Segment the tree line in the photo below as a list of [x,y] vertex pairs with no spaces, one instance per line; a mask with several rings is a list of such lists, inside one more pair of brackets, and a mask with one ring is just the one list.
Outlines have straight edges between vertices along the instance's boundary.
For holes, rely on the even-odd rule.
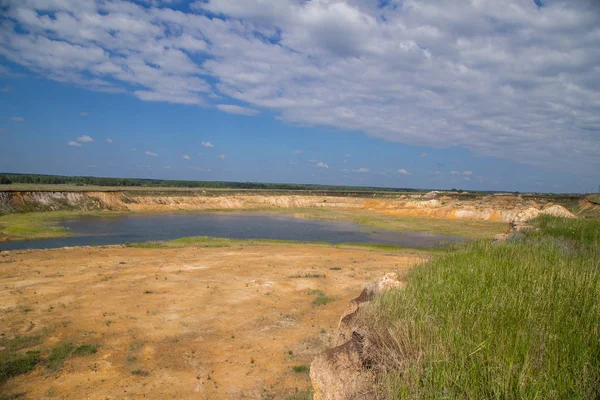
[[82,186],[140,187],[173,187],[219,189],[255,189],[288,190],[324,190],[347,191],[412,192],[417,190],[408,188],[392,188],[347,186],[312,184],[271,183],[257,182],[236,182],[214,181],[163,180],[159,179],[125,178],[82,176],[68,176],[33,174],[21,174],[5,173],[0,175],[0,184],[56,184]]

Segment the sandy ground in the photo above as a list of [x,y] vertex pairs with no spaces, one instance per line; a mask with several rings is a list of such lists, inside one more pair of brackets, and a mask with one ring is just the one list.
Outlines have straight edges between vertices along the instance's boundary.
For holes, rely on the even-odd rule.
[[[417,255],[331,248],[304,245],[286,246],[267,246],[212,248],[150,249],[112,247],[6,252],[0,254],[0,332],[9,337],[47,332],[44,341],[38,348],[46,357],[53,346],[66,341],[76,344],[93,343],[101,346],[96,354],[67,360],[62,370],[50,373],[41,365],[29,374],[13,378],[0,387],[0,393],[25,393],[24,399],[240,399],[286,399],[298,389],[310,387],[308,372],[293,372],[293,366],[309,365],[314,354],[330,344],[340,316],[348,301],[357,296],[364,285],[390,271],[404,271],[421,260]],[[318,289],[339,300],[320,306],[313,304],[308,289]],[[294,278],[306,274],[326,275],[318,278]]]

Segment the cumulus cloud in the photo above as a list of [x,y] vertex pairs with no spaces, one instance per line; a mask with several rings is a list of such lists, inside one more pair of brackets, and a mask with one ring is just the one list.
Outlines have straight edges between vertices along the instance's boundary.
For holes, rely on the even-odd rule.
[[22,117],[18,116],[15,116],[10,118],[11,121],[21,123],[25,121],[26,120]]
[[453,175],[460,175],[460,172],[453,170],[452,170],[448,172],[450,173],[448,174]]
[[94,141],[95,140],[91,137],[87,135],[83,135],[75,139],[77,142],[82,143],[89,143]]
[[145,153],[146,155],[155,157],[159,155],[158,154],[154,152],[149,151],[145,151]]
[[225,104],[219,104],[215,106],[217,107],[216,108],[222,111],[233,114],[251,116],[257,115],[259,112],[256,110],[249,108],[235,105]]
[[201,142],[201,146],[202,146],[206,148],[214,148],[215,146],[210,142]]
[[398,172],[399,174],[404,175],[413,175],[410,173],[405,169],[399,169]]
[[[599,165],[600,96],[598,7],[594,1],[552,0],[539,7],[534,1],[508,0],[489,2],[464,0],[396,1],[205,0],[192,3],[187,14],[166,0],[144,0],[144,5],[118,0],[100,2],[73,0],[50,1],[28,0],[5,0],[3,12],[6,22],[0,32],[0,55],[44,77],[94,90],[126,92],[143,100],[208,106],[242,115],[256,115],[259,109],[267,109],[288,123],[336,127],[343,130],[362,131],[375,138],[414,145],[438,147],[463,146],[478,156],[490,156],[539,165],[555,166],[554,160],[563,158],[562,169],[581,169]],[[563,154],[577,155],[567,160]]]
[[327,164],[323,162],[319,162],[314,166],[321,168],[329,169],[327,168],[329,168],[328,164]]
[[474,173],[471,171],[464,171],[461,173],[465,176],[470,176]]
[[427,157],[427,153],[424,152],[420,154],[420,158],[422,158],[422,159]]
[[366,173],[370,171],[370,169],[366,168],[360,168],[356,169],[352,169],[352,172],[361,173]]
[[77,147],[81,147],[82,145],[81,143],[74,141],[69,141],[67,144],[70,146]]
[[225,155],[221,154],[217,157],[220,159],[223,160],[227,157]]
[[109,144],[112,144],[113,142],[114,141],[110,138],[106,138],[106,142]]
[[190,160],[190,156],[188,155],[182,155],[182,159],[186,160]]
[[132,152],[136,152],[138,150],[136,148],[132,148]]

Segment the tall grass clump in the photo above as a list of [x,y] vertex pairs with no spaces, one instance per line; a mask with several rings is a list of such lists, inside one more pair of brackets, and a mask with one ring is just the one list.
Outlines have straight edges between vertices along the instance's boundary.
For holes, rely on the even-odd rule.
[[369,335],[375,349],[372,354],[378,378],[377,384],[381,397],[393,399],[492,399],[584,399],[600,397],[600,246],[598,240],[598,221],[565,220],[554,218],[544,218],[536,222],[541,231],[529,234],[526,240],[518,243],[494,244],[488,241],[472,242],[411,270],[406,288],[385,293],[376,300],[363,316],[372,328]]

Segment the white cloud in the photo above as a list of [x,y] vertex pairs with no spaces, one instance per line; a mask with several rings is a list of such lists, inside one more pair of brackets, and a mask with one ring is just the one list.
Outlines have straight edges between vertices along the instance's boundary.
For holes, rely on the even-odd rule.
[[110,138],[106,138],[106,142],[110,144],[114,143],[112,142],[114,141]]
[[3,93],[8,93],[12,91],[12,88],[10,86],[7,86],[0,88],[0,92]]
[[90,114],[87,112],[80,112],[79,115],[82,116],[87,116]]
[[249,108],[235,105],[225,104],[219,104],[215,106],[217,107],[216,108],[222,111],[233,114],[251,116],[257,115],[259,112],[256,110]]
[[316,165],[316,167],[328,169],[329,167],[326,163],[322,162],[318,162]]
[[190,156],[188,155],[182,155],[182,159],[186,160],[190,160]]
[[75,141],[72,141],[68,142],[69,147],[70,146],[76,147],[80,147],[83,145],[80,143]]
[[291,153],[295,154],[299,155],[304,154],[304,151],[298,150],[294,151]]
[[399,169],[398,172],[399,174],[404,175],[413,175],[407,171],[408,170],[403,169]]
[[352,172],[362,173],[366,173],[370,171],[370,169],[366,168],[360,168],[356,169],[352,169]]
[[467,177],[462,178],[466,181],[469,181],[472,180],[468,177]]
[[84,143],[89,143],[94,141],[95,140],[91,137],[87,135],[83,135],[75,139],[77,142]]
[[19,116],[14,116],[16,117],[11,117],[10,119],[11,121],[21,123],[25,121],[25,119],[24,118]]
[[145,151],[145,153],[146,155],[155,157],[159,155],[158,154],[154,152],[149,151]]
[[202,146],[206,148],[214,148],[215,146],[210,142],[201,142],[201,146]]
[[162,168],[166,169],[170,169],[172,167],[169,166],[165,166]]
[[221,154],[217,157],[220,159],[223,160],[227,157],[225,155]]
[[347,153],[346,155],[345,153],[345,157],[349,158],[353,156],[352,155]]
[[460,175],[460,172],[453,170],[448,172],[450,173],[448,174],[453,175]]
[[[554,160],[563,159],[561,170],[600,169],[600,141],[595,133],[600,130],[600,76],[598,69],[600,29],[596,1],[549,0],[540,8],[533,1],[505,0],[499,2],[464,0],[399,1],[315,0],[215,0],[197,1],[191,5],[193,13],[184,13],[165,0],[145,0],[145,5],[118,0],[100,2],[65,0],[6,0],[3,11],[8,21],[0,32],[0,56],[47,78],[94,90],[127,92],[145,101],[163,101],[214,107],[229,112],[253,116],[263,108],[292,124],[327,126],[352,131],[362,131],[376,138],[413,145],[439,147],[457,146],[469,149],[477,156],[489,156],[558,168]],[[566,160],[563,154],[577,154]]]
[[136,148],[132,148],[132,152],[136,152],[138,150]]
[[465,176],[470,176],[474,173],[471,171],[464,171],[461,173]]
[[420,154],[420,158],[422,158],[422,159],[427,157],[427,153],[424,152]]

